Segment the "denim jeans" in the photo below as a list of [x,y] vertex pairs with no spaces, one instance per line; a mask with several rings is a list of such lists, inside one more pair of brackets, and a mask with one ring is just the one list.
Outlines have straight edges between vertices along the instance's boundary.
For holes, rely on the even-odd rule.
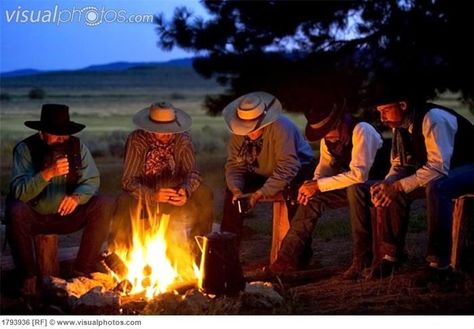
[[98,261],[101,247],[108,234],[113,202],[109,198],[101,196],[93,196],[86,204],[78,206],[71,214],[64,216],[58,214],[46,215],[38,214],[29,204],[10,198],[6,200],[7,235],[15,265],[23,277],[33,277],[36,272],[36,264],[34,260],[32,239],[39,234],[68,234],[84,228],[79,250],[74,267],[78,271],[89,273],[95,270],[96,261]]
[[328,209],[334,209],[349,206],[350,217],[354,247],[353,248],[353,256],[355,260],[370,262],[372,251],[370,204],[369,184],[365,183],[363,184],[356,184],[347,188],[318,193],[312,197],[306,206],[300,205],[290,225],[290,229],[282,243],[278,256],[279,261],[285,262],[296,266],[299,258],[303,252],[308,240],[310,240],[318,220],[324,211]]
[[[428,225],[428,237],[427,260],[430,262],[437,262],[442,265],[449,265],[452,241],[452,215],[453,199],[461,195],[474,192],[474,164],[470,164],[455,168],[449,171],[449,174],[430,182],[425,189]],[[396,257],[403,252],[404,243],[408,225],[409,212],[412,196],[401,192],[387,209],[388,213],[385,222],[384,233],[383,252]]]
[[[227,188],[226,188],[223,213],[223,218],[221,224],[221,232],[225,231],[233,233],[237,235],[237,242],[241,240],[244,216],[243,214],[239,213],[237,206],[232,203],[233,195],[231,191]],[[316,165],[315,161],[311,163],[303,166],[285,191],[282,191],[285,195],[288,212],[288,217],[291,221],[296,211],[298,206],[296,202],[296,198],[298,190],[303,181],[312,179]],[[260,188],[264,184],[267,179],[267,177],[251,173],[247,173],[245,177],[245,185],[242,192],[245,193],[253,192]]]

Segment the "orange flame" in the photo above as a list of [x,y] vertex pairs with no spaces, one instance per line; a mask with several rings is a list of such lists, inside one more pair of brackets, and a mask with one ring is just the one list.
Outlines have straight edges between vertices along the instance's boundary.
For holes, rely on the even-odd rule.
[[148,219],[140,219],[138,213],[132,219],[133,236],[131,249],[118,247],[115,251],[129,269],[126,278],[119,278],[122,280],[126,279],[131,283],[132,289],[129,294],[137,294],[144,293],[146,298],[150,299],[162,293],[173,291],[177,285],[197,282],[200,276],[199,269],[195,262],[187,241],[186,229],[178,223],[170,223],[170,216],[164,213],[161,217],[148,215]]

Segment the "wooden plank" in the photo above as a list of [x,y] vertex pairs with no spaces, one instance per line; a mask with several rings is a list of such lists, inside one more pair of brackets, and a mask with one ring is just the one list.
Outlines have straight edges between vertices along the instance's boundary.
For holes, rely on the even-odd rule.
[[466,232],[467,222],[472,214],[468,214],[466,210],[468,207],[468,202],[474,202],[474,194],[466,194],[454,199],[454,202],[452,216],[452,239],[451,262],[451,266],[454,270],[458,269],[460,261],[462,250],[464,246],[468,233]]

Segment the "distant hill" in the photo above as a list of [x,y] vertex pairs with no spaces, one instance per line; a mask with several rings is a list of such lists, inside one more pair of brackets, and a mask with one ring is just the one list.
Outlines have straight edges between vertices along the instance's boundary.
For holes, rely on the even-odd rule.
[[0,73],[0,75],[2,78],[7,77],[12,77],[27,76],[42,73],[43,71],[32,69],[20,69],[22,70],[18,70],[2,73]]
[[81,69],[73,70],[56,70],[44,71],[33,69],[24,69],[5,72],[0,73],[1,78],[17,77],[21,77],[40,74],[72,72],[99,72],[122,71],[135,68],[141,68],[145,67],[149,68],[154,67],[165,67],[169,66],[178,67],[192,67],[192,58],[184,58],[161,62],[116,62],[105,64],[94,65],[86,67]]
[[53,93],[59,89],[69,89],[75,92],[84,91],[89,94],[90,90],[109,90],[113,93],[122,88],[153,88],[180,89],[184,88],[199,89],[219,88],[218,84],[212,79],[205,79],[194,71],[191,58],[162,62],[144,62],[138,63],[120,62],[90,66],[82,69],[44,72],[36,72],[30,75],[16,75],[12,72],[1,75],[0,85],[7,92],[11,92],[15,89],[21,88],[26,89],[37,87],[45,89],[47,93]]

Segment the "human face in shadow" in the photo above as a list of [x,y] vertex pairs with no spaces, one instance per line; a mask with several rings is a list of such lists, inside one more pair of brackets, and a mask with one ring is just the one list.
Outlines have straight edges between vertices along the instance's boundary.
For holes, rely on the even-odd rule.
[[259,138],[263,133],[264,132],[264,128],[261,128],[255,131],[251,132],[248,134],[247,135],[250,139],[251,140],[255,140]]
[[155,135],[156,139],[162,143],[168,143],[172,138],[174,134],[172,133],[155,133]]
[[58,145],[63,143],[67,141],[68,140],[70,136],[68,135],[57,135],[51,134],[44,132],[40,132],[40,136],[43,141],[50,146]]
[[407,110],[407,102],[403,101],[399,101],[401,102],[396,102],[387,104],[383,104],[376,107],[376,108],[380,115],[381,122],[385,125],[391,128],[396,128],[400,127],[406,114]]

